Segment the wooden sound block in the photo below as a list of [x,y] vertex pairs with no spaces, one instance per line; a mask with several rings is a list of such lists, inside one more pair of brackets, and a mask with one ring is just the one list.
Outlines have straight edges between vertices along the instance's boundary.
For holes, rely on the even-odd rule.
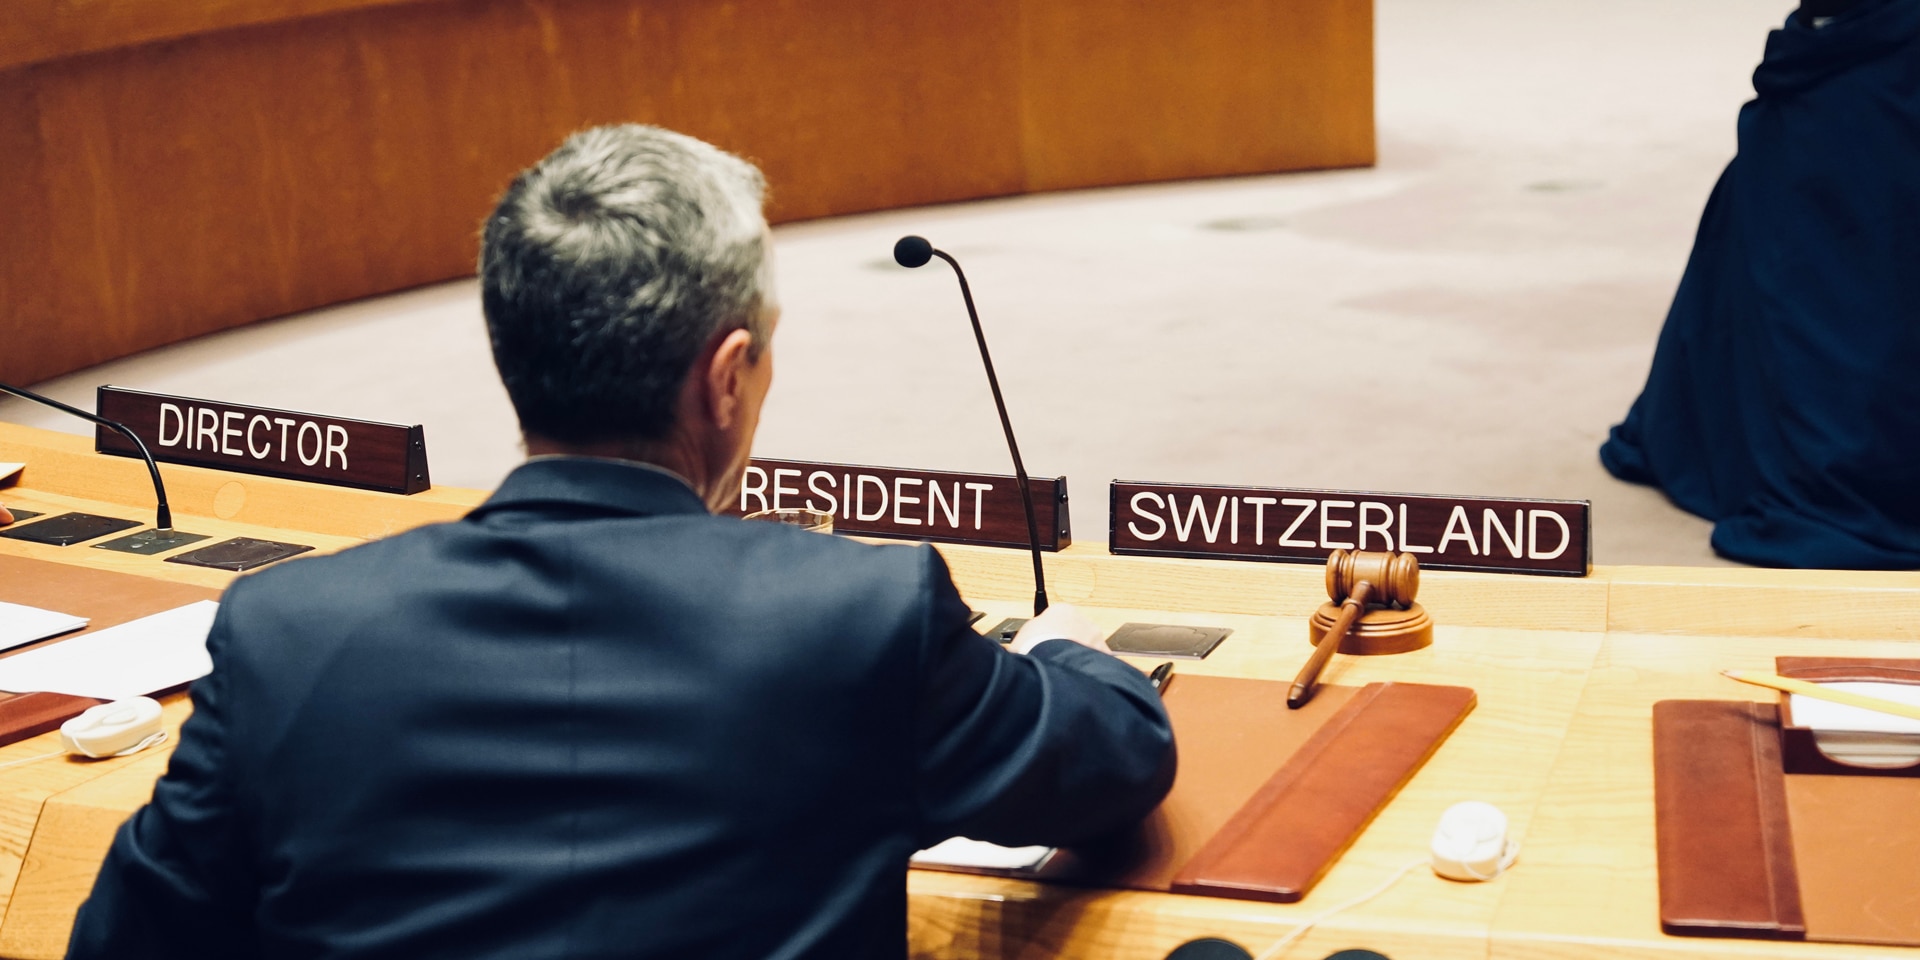
[[[1379,608],[1368,609],[1349,632],[1337,653],[1356,655],[1374,655],[1404,653],[1429,646],[1432,642],[1433,622],[1422,606],[1415,601],[1407,609]],[[1321,605],[1309,620],[1310,641],[1317,646],[1339,617],[1341,607],[1331,602]]]

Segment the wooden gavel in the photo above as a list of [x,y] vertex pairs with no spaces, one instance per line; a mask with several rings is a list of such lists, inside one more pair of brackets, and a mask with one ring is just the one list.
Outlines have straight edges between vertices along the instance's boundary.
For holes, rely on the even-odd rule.
[[1366,591],[1360,602],[1404,608],[1412,603],[1417,596],[1419,585],[1419,563],[1411,553],[1335,550],[1329,555],[1326,570],[1326,585],[1329,598],[1336,603],[1350,604],[1352,597]]
[[1370,605],[1400,608],[1411,607],[1418,592],[1419,566],[1416,557],[1408,553],[1335,550],[1329,555],[1326,570],[1326,588],[1331,601],[1340,605],[1340,613],[1292,684],[1287,700],[1289,708],[1298,709],[1312,698],[1319,674]]

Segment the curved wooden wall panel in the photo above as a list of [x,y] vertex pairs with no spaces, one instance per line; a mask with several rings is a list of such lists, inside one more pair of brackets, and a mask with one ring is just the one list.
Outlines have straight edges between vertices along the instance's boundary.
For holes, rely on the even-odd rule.
[[1043,190],[1373,162],[1371,0],[1231,0],[1180,6],[1137,0],[985,0],[964,4],[875,3],[858,0],[301,0],[124,0],[118,3],[22,0],[0,39],[0,380],[31,382],[166,343],[289,312],[471,274],[478,225],[505,181],[578,127],[632,119],[686,131],[758,161],[772,184],[771,218],[779,221]]

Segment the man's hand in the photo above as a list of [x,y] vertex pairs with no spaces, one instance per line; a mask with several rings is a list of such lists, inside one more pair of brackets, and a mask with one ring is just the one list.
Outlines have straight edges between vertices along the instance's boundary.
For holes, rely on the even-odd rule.
[[14,521],[13,515],[5,508],[3,504],[0,504],[0,526],[4,526],[10,524]]
[[1030,620],[1019,629],[1009,648],[1015,653],[1024,654],[1040,643],[1051,639],[1066,639],[1104,653],[1111,653],[1106,643],[1104,631],[1070,603],[1052,603],[1044,612]]

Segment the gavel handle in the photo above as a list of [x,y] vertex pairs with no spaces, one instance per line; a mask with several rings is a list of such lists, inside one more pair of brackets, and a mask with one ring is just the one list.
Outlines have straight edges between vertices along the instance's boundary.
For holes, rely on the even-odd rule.
[[1361,580],[1343,603],[1341,614],[1322,639],[1290,688],[1287,704],[1290,709],[1297,709],[1305,705],[1313,696],[1319,675],[1334,653],[1343,642],[1355,622],[1364,611],[1373,587],[1368,581]]

